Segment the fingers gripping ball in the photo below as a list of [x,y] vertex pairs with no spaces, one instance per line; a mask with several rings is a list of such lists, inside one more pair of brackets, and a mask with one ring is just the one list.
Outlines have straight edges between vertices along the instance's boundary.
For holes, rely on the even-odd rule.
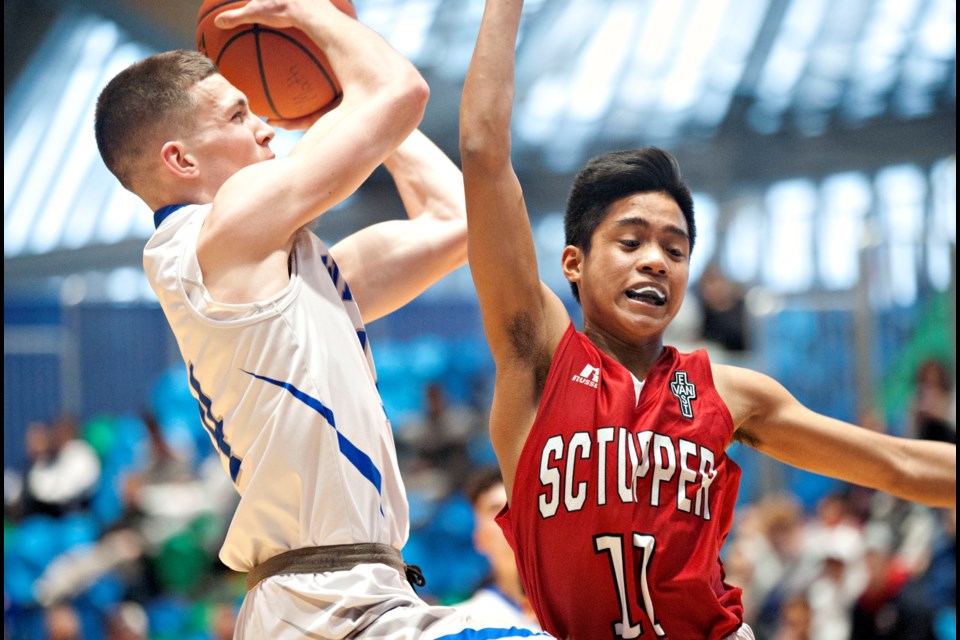
[[[221,29],[215,26],[214,19],[220,12],[237,8],[245,4],[248,0],[204,0],[198,14],[196,38],[198,50],[216,63],[222,75],[246,95],[252,111],[258,115],[279,119],[293,119],[311,114],[327,106],[340,96],[341,90],[326,57],[316,44],[303,32],[294,28],[278,29],[258,24],[244,24],[232,29]],[[335,7],[356,19],[356,12],[350,0],[332,0]]]

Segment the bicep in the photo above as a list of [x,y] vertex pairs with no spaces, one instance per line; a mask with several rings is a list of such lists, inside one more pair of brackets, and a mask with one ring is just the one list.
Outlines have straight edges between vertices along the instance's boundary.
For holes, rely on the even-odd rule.
[[453,269],[462,264],[465,256],[457,255],[456,246],[462,240],[461,229],[455,224],[426,217],[419,217],[412,220],[394,220],[382,222],[360,230],[330,248],[330,252],[347,281],[360,309],[364,322],[370,322],[386,315],[406,304]]
[[743,369],[714,365],[714,374],[718,389],[730,408],[736,425],[747,437],[748,443],[768,455],[793,466],[848,482],[889,492],[902,498],[940,507],[956,507],[956,447],[945,443],[902,438],[879,433],[819,414],[802,405],[777,382],[761,374]]
[[402,141],[397,132],[387,133],[391,128],[383,122],[385,114],[369,112],[371,107],[345,101],[340,106],[316,122],[286,157],[263,161],[243,168],[228,179],[215,195],[212,214],[217,223],[214,227],[218,241],[229,247],[243,246],[250,253],[269,253],[288,244],[291,237],[300,229],[352,194]]
[[557,297],[540,282],[533,237],[521,187],[508,158],[484,159],[467,154],[462,159],[467,207],[469,264],[479,300],[485,332],[495,359],[499,361],[519,356],[526,361],[530,353],[552,350],[569,321],[569,316]]
[[878,488],[888,486],[896,462],[893,452],[897,440],[818,413],[800,403],[780,383],[762,374],[744,369],[716,366],[726,372],[717,376],[718,388],[731,410],[739,438],[765,454],[792,466],[857,484]]

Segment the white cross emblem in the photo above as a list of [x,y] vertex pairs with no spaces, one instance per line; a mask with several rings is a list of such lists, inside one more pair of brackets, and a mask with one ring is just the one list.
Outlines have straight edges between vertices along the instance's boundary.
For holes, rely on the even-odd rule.
[[687,380],[687,372],[681,371],[675,371],[674,380],[670,384],[671,390],[680,403],[680,409],[683,416],[689,419],[693,419],[694,415],[692,407],[691,400],[696,399],[697,393],[695,385]]

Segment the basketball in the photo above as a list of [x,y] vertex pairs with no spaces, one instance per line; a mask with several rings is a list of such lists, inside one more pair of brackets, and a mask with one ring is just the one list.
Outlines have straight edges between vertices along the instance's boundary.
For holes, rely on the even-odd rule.
[[[220,12],[241,7],[248,0],[204,0],[198,14],[196,37],[197,49],[216,63],[222,75],[246,95],[253,113],[270,118],[293,119],[308,115],[322,109],[339,97],[341,90],[326,57],[316,44],[303,32],[294,28],[277,29],[257,24],[245,24],[226,31],[215,26],[214,19]],[[350,0],[332,0],[334,6],[356,19],[356,12]]]

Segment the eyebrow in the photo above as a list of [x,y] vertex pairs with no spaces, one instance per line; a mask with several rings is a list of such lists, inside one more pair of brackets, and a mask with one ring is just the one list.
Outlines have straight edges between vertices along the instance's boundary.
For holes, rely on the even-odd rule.
[[248,100],[244,97],[240,96],[234,101],[229,104],[225,110],[231,112],[235,109],[239,108],[243,109],[248,106]]
[[[638,217],[628,217],[620,219],[615,222],[615,227],[620,227],[639,226],[648,229],[652,227],[648,220]],[[689,234],[684,230],[678,226],[671,224],[667,224],[662,229],[667,232],[678,236],[689,242]]]

